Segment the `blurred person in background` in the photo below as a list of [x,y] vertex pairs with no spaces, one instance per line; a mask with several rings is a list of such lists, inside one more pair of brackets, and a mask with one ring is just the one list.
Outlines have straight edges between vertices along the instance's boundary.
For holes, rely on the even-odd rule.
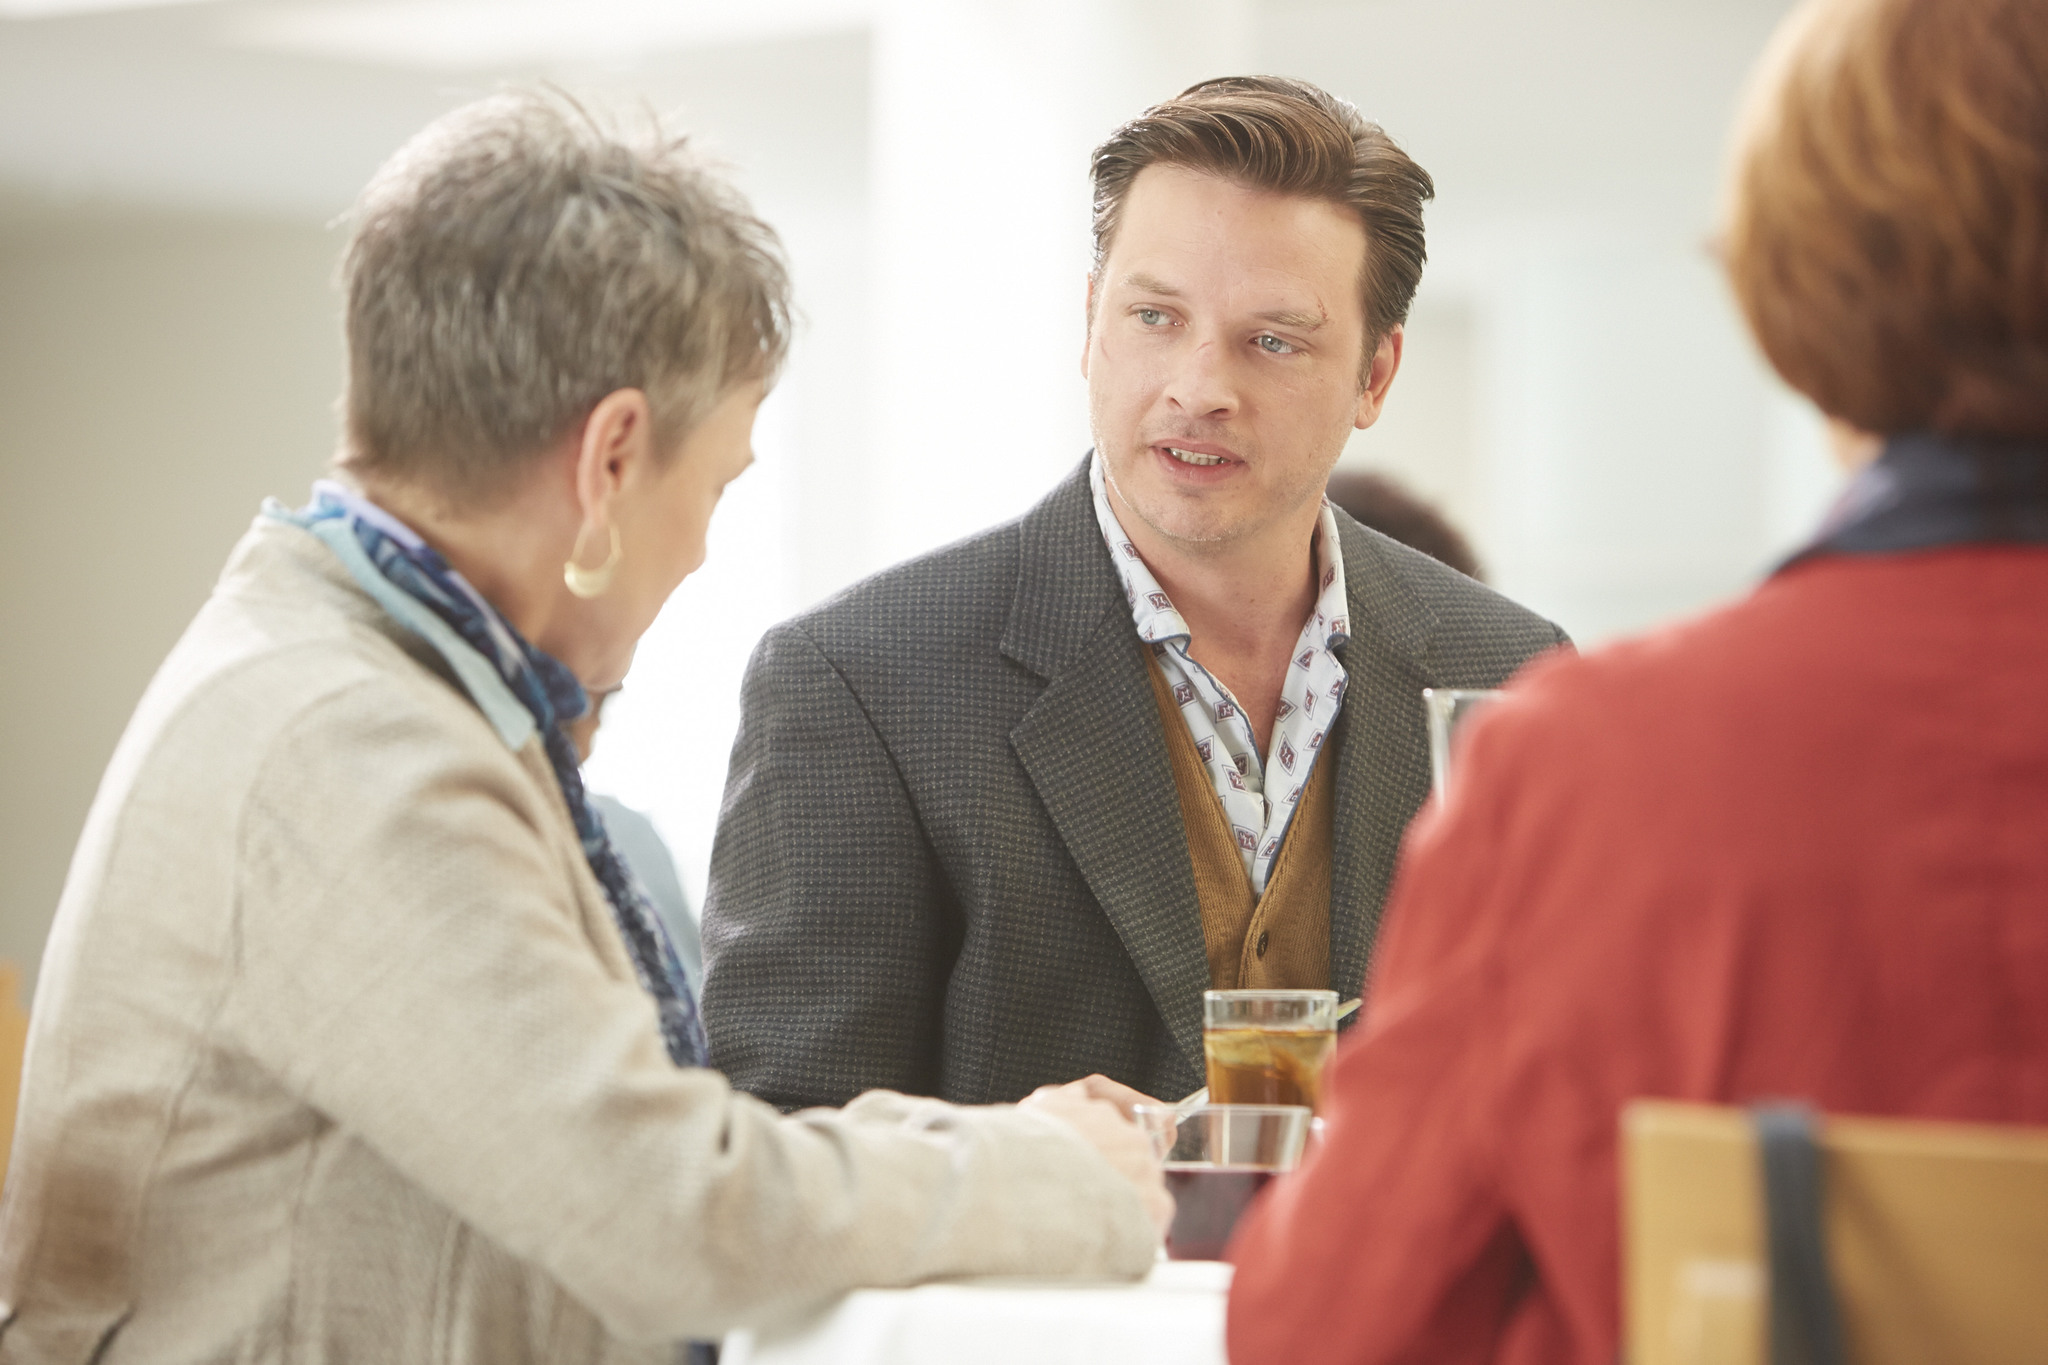
[[1375,471],[1341,470],[1331,475],[1324,492],[1328,500],[1361,524],[1421,552],[1476,580],[1485,581],[1479,562],[1466,536],[1438,509],[1391,476]]
[[2048,7],[2035,0],[1810,0],[1779,32],[1739,125],[1724,236],[1728,273],[1750,326],[1777,371],[1829,415],[1855,478],[1813,543],[1737,606],[1581,660],[1548,663],[1473,723],[1453,800],[1413,829],[1361,1028],[1338,1050],[1327,1144],[1240,1229],[1228,1329],[1233,1362],[1613,1362],[1619,1343],[1617,1116],[1638,1095],[1727,1104],[1800,1096],[1827,1112],[2042,1123],[2048,1116],[2048,479]]
[[[640,887],[667,932],[693,996],[700,996],[702,976],[701,934],[698,920],[676,873],[673,854],[648,815],[605,793],[586,791],[587,798],[626,867],[639,879]],[[562,725],[576,751],[579,765],[589,764],[605,709],[620,687],[589,694],[589,704],[583,715]]]
[[678,1341],[807,1309],[853,1286],[988,1272],[1135,1277],[1151,1265],[1169,1201],[1140,1133],[1085,1083],[1035,1096],[1028,1107],[969,1112],[893,1095],[785,1120],[708,1069],[695,1004],[670,945],[587,801],[562,723],[619,682],[657,609],[701,558],[719,492],[750,463],[753,416],[787,346],[786,274],[772,233],[669,137],[620,138],[559,98],[506,94],[448,115],[390,159],[361,198],[344,268],[349,372],[341,472],[297,512],[272,503],[233,552],[216,589],[147,691],[107,771],[77,852],[42,967],[0,1231],[0,1361],[670,1361]]
[[741,1087],[786,1107],[839,1101],[876,1085],[975,1103],[1014,1099],[1050,1078],[1098,1071],[1161,1096],[1202,1084],[1202,993],[1210,987],[1358,987],[1401,832],[1430,787],[1421,688],[1494,686],[1565,636],[1555,625],[1337,512],[1322,491],[1350,433],[1376,422],[1401,362],[1404,320],[1423,268],[1428,174],[1351,105],[1299,80],[1250,76],[1205,81],[1118,129],[1094,154],[1094,249],[1083,356],[1096,449],[1023,518],[875,577],[767,634],[750,664],[706,902],[706,1018],[715,1060]]

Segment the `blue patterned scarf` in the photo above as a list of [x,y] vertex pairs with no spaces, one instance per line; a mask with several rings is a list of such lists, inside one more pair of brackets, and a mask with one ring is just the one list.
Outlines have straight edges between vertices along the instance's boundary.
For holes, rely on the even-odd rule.
[[1948,436],[1916,431],[1890,437],[1879,457],[1853,477],[1812,541],[1782,564],[1781,569],[1821,556],[1895,553],[1965,544],[2048,544],[2048,445],[2038,442]]
[[676,952],[645,891],[612,844],[601,820],[585,796],[577,753],[558,722],[582,716],[590,704],[583,688],[565,665],[527,642],[442,556],[389,514],[337,485],[321,483],[310,505],[283,517],[312,531],[325,521],[345,525],[377,574],[448,626],[490,665],[533,719],[572,817],[588,864],[605,892],[641,985],[654,1000],[667,1053],[678,1066],[704,1066],[709,1054],[698,1011]]

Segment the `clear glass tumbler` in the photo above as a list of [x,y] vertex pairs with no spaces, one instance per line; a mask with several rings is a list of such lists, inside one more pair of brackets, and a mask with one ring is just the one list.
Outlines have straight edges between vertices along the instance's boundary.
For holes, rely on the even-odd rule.
[[1453,741],[1457,727],[1484,706],[1502,697],[1504,692],[1496,690],[1424,688],[1422,694],[1428,717],[1428,728],[1434,795],[1439,805],[1448,799],[1452,777]]
[[1310,1127],[1311,1113],[1305,1106],[1211,1105],[1182,1114],[1172,1106],[1139,1105],[1136,1116],[1161,1157],[1166,1182],[1176,1201],[1175,1216],[1165,1241],[1168,1257],[1181,1260],[1219,1260],[1239,1217],[1268,1182],[1298,1165]]

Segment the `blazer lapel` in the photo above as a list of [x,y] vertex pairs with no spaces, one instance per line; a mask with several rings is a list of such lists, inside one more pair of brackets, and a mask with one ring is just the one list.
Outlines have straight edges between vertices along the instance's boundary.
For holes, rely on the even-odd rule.
[[1341,651],[1350,678],[1341,715],[1331,876],[1331,986],[1347,999],[1361,990],[1403,834],[1411,815],[1428,793],[1430,778],[1422,688],[1434,685],[1427,659],[1436,618],[1390,569],[1368,533],[1340,515],[1348,599],[1352,613],[1350,640]]
[[1083,878],[1109,918],[1169,1030],[1198,1069],[1202,1061],[1202,994],[1210,981],[1186,839],[1144,656],[1095,519],[1084,466],[1022,523],[1019,584],[1003,646],[1005,654],[1047,679],[1046,689],[1010,733],[1012,745]]
[[1412,812],[1429,790],[1429,773],[1424,712],[1419,692],[1426,684],[1399,663],[1352,648],[1347,662],[1351,677],[1340,722],[1344,737],[1338,750],[1331,877],[1331,986],[1345,999],[1360,993],[1403,833]]

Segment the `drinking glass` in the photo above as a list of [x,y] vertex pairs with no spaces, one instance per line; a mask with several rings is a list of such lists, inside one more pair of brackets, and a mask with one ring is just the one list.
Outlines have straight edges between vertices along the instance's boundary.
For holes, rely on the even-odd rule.
[[1210,1105],[1182,1114],[1173,1106],[1138,1105],[1135,1113],[1162,1160],[1166,1183],[1176,1202],[1175,1216],[1166,1238],[1167,1255],[1176,1260],[1218,1260],[1240,1216],[1256,1195],[1275,1175],[1295,1169],[1310,1128],[1310,1111],[1306,1106]]
[[1314,1110],[1319,1104],[1324,1068],[1335,1043],[1338,994],[1329,990],[1212,990],[1204,993],[1204,1049],[1210,1103],[1217,1105],[1305,1105]]
[[1457,727],[1485,705],[1500,698],[1504,693],[1499,690],[1424,688],[1422,694],[1427,712],[1434,797],[1439,804],[1448,800],[1452,776],[1453,738]]

